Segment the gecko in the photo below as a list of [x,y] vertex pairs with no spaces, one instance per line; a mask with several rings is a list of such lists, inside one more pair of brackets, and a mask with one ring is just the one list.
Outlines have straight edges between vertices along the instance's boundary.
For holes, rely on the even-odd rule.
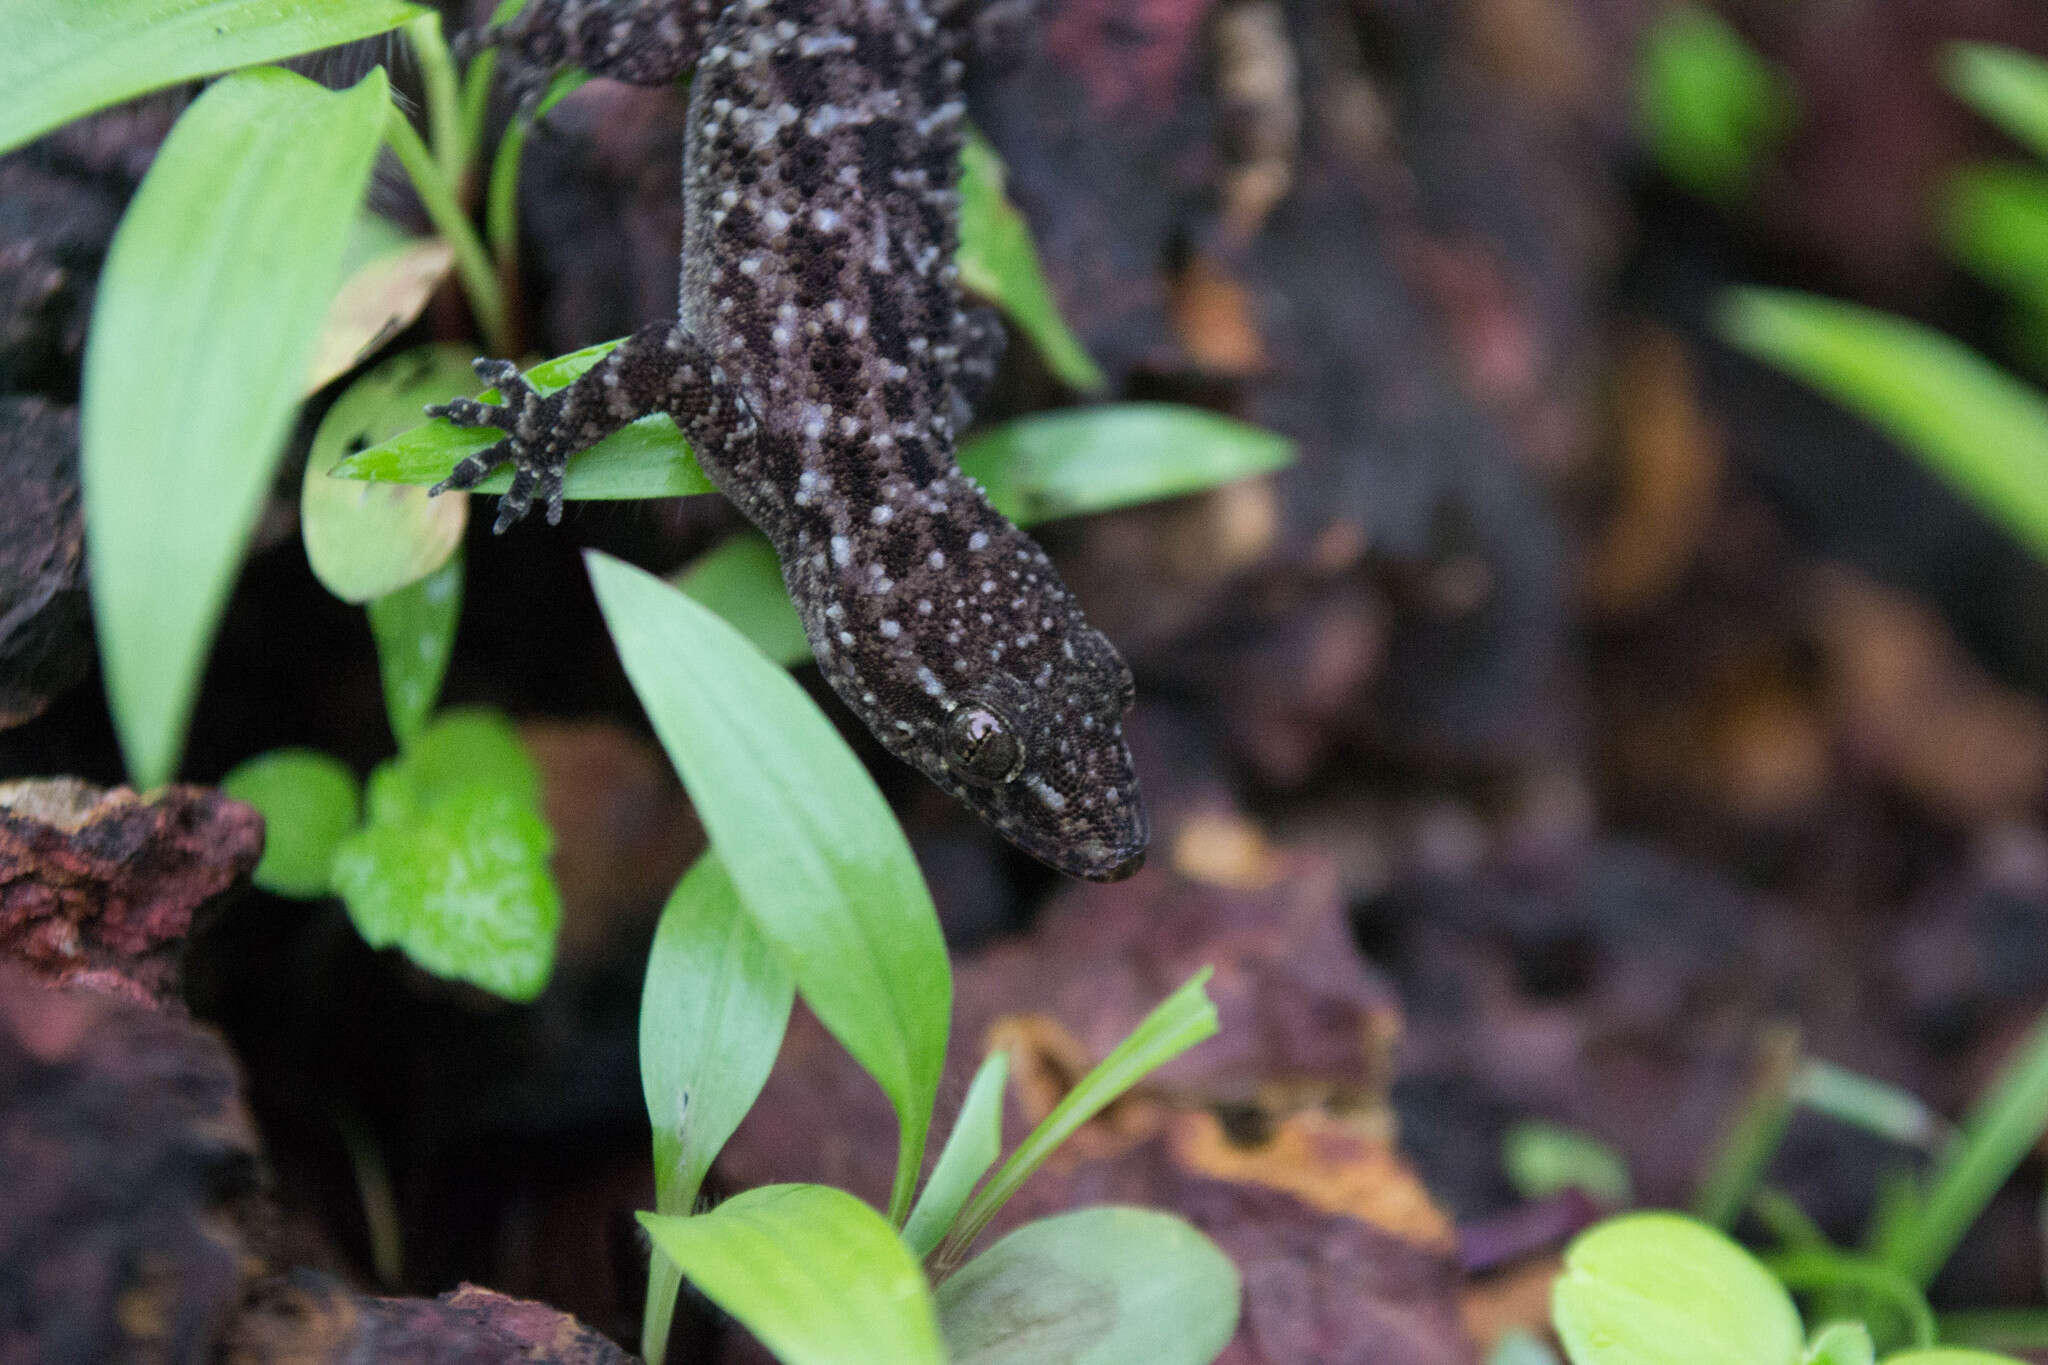
[[1085,617],[1043,549],[996,510],[955,461],[956,439],[992,380],[1006,338],[995,312],[964,300],[955,262],[968,0],[533,0],[518,17],[484,36],[530,73],[573,67],[639,84],[667,83],[692,70],[685,139],[683,257],[677,319],[644,325],[569,387],[542,397],[505,360],[476,361],[478,378],[501,391],[497,404],[464,398],[427,409],[462,426],[498,428],[503,438],[460,462],[435,491],[471,488],[501,464],[515,471],[494,526],[501,533],[542,500],[549,523],[559,521],[567,458],[641,416],[666,412],[687,438],[710,481],[770,540],[823,677],[881,743],[1034,857],[1078,879],[1114,881],[1142,864],[1149,830],[1122,722],[1134,699],[1133,675],[1115,648]]

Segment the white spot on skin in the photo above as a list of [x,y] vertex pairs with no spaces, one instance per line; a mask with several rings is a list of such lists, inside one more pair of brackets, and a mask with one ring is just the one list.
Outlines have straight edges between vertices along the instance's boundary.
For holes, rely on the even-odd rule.
[[852,548],[850,540],[845,535],[834,535],[830,542],[831,555],[835,566],[844,567],[851,561]]
[[1064,810],[1068,804],[1065,797],[1039,777],[1033,775],[1025,778],[1025,784],[1039,799],[1046,808],[1056,813]]
[[921,686],[927,695],[935,698],[942,697],[945,691],[944,686],[929,667],[920,666],[917,671],[916,676]]
[[944,568],[946,562],[946,558],[943,552],[935,549],[928,554],[927,561],[930,567],[935,570],[940,570]]
[[855,643],[855,638],[850,632],[842,631],[837,635],[841,645],[850,646]]
[[894,516],[894,509],[885,504],[878,504],[871,511],[870,517],[872,522],[877,525],[886,525]]
[[970,536],[968,543],[968,550],[977,552],[986,548],[989,542],[989,538],[985,532],[977,531]]
[[880,622],[878,629],[883,638],[893,640],[899,637],[901,630],[900,624],[895,619],[885,619]]

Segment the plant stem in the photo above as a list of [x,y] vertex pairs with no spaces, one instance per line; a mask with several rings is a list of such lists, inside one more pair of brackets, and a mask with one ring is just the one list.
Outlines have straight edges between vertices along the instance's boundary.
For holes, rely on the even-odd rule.
[[470,135],[461,102],[452,56],[442,33],[439,14],[430,12],[408,23],[404,30],[422,74],[428,133],[441,177],[458,195],[468,170],[471,149],[477,145]]
[[1697,1218],[1725,1230],[1742,1210],[1781,1141],[1792,1107],[1790,1089],[1799,1065],[1799,1038],[1795,1029],[1780,1027],[1768,1030],[1759,1041],[1757,1074],[1694,1197],[1692,1212]]
[[657,1247],[650,1250],[649,1280],[643,1313],[641,1356],[648,1365],[663,1365],[675,1306],[683,1278],[680,1268]]
[[511,350],[509,323],[503,293],[483,244],[456,202],[450,186],[404,113],[393,105],[387,125],[387,140],[411,179],[430,220],[454,250],[456,271],[483,333],[487,350],[502,356]]

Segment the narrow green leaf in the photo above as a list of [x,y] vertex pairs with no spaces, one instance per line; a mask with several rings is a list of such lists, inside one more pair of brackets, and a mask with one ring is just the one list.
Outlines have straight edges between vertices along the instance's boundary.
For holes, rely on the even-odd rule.
[[1668,9],[1651,27],[1641,46],[1637,74],[1638,118],[1644,136],[1665,172],[1692,192],[1722,202],[1739,200],[1754,180],[1757,164],[1779,144],[1794,123],[1795,105],[1790,80],[1758,54],[1726,21],[1697,4],[1681,4]]
[[858,1200],[840,1190],[816,1185],[775,1185],[747,1191],[703,1214],[689,1218],[643,1213],[638,1217],[657,1245],[714,1302],[737,1319],[787,1365],[942,1365],[944,1358],[931,1295],[918,1264],[887,1222]]
[[1284,467],[1294,458],[1293,443],[1275,433],[1196,408],[1166,403],[1121,403],[1064,410],[1021,419],[983,433],[963,446],[960,462],[964,471],[982,481],[992,502],[1021,525],[1092,513],[1191,493]]
[[1801,1365],[1874,1365],[1875,1347],[1868,1329],[1862,1323],[1838,1322],[1827,1326],[1815,1333],[1806,1352],[1801,1358]]
[[1971,1346],[1986,1350],[1997,1349],[2036,1351],[2048,1349],[2048,1308],[1953,1311],[1939,1314],[1939,1339],[1954,1346]]
[[1723,1234],[1698,1221],[1669,1213],[1640,1213],[1609,1220],[1580,1235],[1565,1252],[1564,1269],[1552,1288],[1553,1324],[1573,1365],[1795,1365],[1805,1348],[1799,1316],[1787,1292],[1757,1260]]
[[450,659],[462,607],[465,571],[463,558],[459,553],[426,578],[368,603],[367,611],[377,651],[382,688],[392,733],[401,747],[408,745],[421,729],[437,703]]
[[681,881],[665,906],[647,964],[640,1016],[640,1073],[653,1133],[658,1211],[689,1214],[706,1171],[764,1086],[781,1042],[793,1000],[792,976],[743,909],[730,878],[715,853],[706,852]]
[[220,787],[229,797],[256,807],[265,817],[265,839],[262,857],[251,877],[257,886],[280,895],[310,900],[328,895],[334,850],[359,820],[360,786],[353,772],[333,756],[307,749],[280,749],[244,761],[223,778]]
[[723,618],[768,658],[787,667],[812,658],[808,639],[787,594],[774,548],[759,533],[741,532],[700,556],[673,580],[682,591]]
[[0,153],[65,123],[152,90],[235,68],[275,61],[390,31],[423,11],[419,6],[392,0],[199,0],[12,0],[0,10],[0,106]]
[[1148,1208],[1088,1208],[1032,1222],[1006,1236],[943,1283],[938,1292],[940,1321],[953,1365],[1209,1365],[1236,1333],[1241,1294],[1238,1271],[1210,1240],[1180,1219]]
[[1067,1137],[1152,1071],[1199,1042],[1215,1034],[1219,1026],[1215,1007],[1204,989],[1214,969],[1205,967],[1151,1012],[1136,1029],[1062,1098],[966,1207],[932,1259],[937,1272],[944,1275],[960,1258],[998,1210]]
[[1954,43],[1944,51],[1944,74],[1951,89],[1973,108],[2041,156],[2048,157],[2048,61],[2014,48],[1982,43]]
[[1067,325],[1047,283],[1027,222],[1005,195],[1006,171],[994,150],[979,133],[971,132],[961,152],[960,243],[956,257],[964,286],[999,306],[1037,347],[1056,376],[1075,389],[1092,393],[1106,387],[1107,380]]
[[176,770],[200,669],[295,411],[352,222],[366,187],[389,100],[381,68],[347,92],[333,93],[288,72],[264,68],[221,80],[188,110],[160,151],[114,238],[101,280],[84,370],[82,468],[94,611],[112,708],[131,776],[145,788],[167,780]]
[[[571,499],[610,500],[681,496],[717,491],[696,463],[686,440],[664,413],[640,419],[571,459],[565,477],[564,496]],[[349,457],[331,471],[339,478],[431,485],[446,477],[463,458],[494,443],[502,434],[493,429],[463,429],[440,417],[406,430],[395,437]],[[524,373],[544,395],[568,386],[619,343],[611,341],[549,360]],[[477,485],[477,493],[502,493],[510,487],[510,470],[500,470]],[[498,391],[490,388],[478,396],[485,402],[497,401]]]
[[[1026,418],[995,428],[968,442],[960,455],[961,468],[984,484],[993,503],[1020,524],[1103,511],[1159,498],[1178,496],[1282,467],[1293,459],[1293,444],[1276,434],[1197,409],[1169,404],[1137,403],[1098,406]],[[722,616],[769,657],[787,666],[809,660],[812,651],[785,593],[774,552],[760,536],[744,532],[698,558],[676,581],[684,591]]]
[[2048,306],[2048,173],[2019,165],[1984,165],[1965,168],[1953,176],[1943,192],[1940,214],[1943,239],[1951,253],[1971,272],[2034,307]]
[[1890,1344],[1932,1345],[1936,1322],[1923,1293],[1894,1269],[1868,1257],[1831,1248],[1790,1250],[1767,1258],[1765,1265],[1787,1289],[1826,1307],[1829,1316],[1855,1317],[1872,1328],[1876,1340]]
[[[726,871],[713,852],[705,852],[678,885],[663,910],[647,965],[639,1022],[640,1073],[652,1131],[658,1212],[685,1216],[692,1211],[706,1171],[760,1093],[776,1058],[794,998],[791,976],[744,911]],[[662,1359],[681,1272],[657,1250],[652,1261],[642,1340],[650,1359]]]
[[903,1230],[904,1239],[920,1258],[930,1253],[949,1229],[972,1190],[1000,1154],[1003,1094],[1008,1074],[1008,1054],[998,1052],[986,1058],[973,1079],[952,1130]]
[[1882,1365],[2027,1365],[2024,1361],[2012,1356],[1982,1350],[1947,1347],[1906,1351],[1886,1357]]
[[885,1091],[897,1113],[901,1143],[890,1212],[896,1222],[907,1214],[945,1049],[951,998],[950,971],[934,908],[903,833],[863,766],[796,683],[708,610],[649,574],[601,554],[587,559],[599,603],[622,662],[748,912],[791,967],[798,989],[817,1015]]
[[301,530],[309,565],[324,587],[343,601],[362,604],[416,583],[447,563],[459,545],[467,522],[467,497],[458,493],[431,498],[424,489],[333,478],[327,471],[349,455],[413,424],[421,405],[468,370],[459,348],[432,345],[395,356],[367,372],[333,403],[313,437],[301,488]]
[[539,810],[540,776],[508,722],[493,713],[463,712],[444,717],[420,733],[402,757],[380,766],[369,782],[367,822],[336,849],[332,880],[364,940],[377,947],[396,946],[426,971],[466,981],[514,1000],[530,1000],[544,988],[552,968],[561,901],[547,867],[553,836]]
[[1550,1124],[1531,1121],[1513,1125],[1503,1139],[1503,1160],[1510,1181],[1525,1199],[1539,1199],[1570,1189],[1579,1189],[1610,1208],[1623,1208],[1633,1203],[1632,1184],[1626,1163],[1614,1149],[1584,1134]]
[[1954,1137],[1954,1129],[1918,1097],[1898,1087],[1817,1059],[1807,1058],[1795,1072],[1789,1094],[1795,1103],[1891,1142],[1933,1151]]
[[1924,1182],[1926,1194],[1915,1216],[1894,1219],[1877,1254],[1917,1287],[1931,1282],[1964,1234],[2048,1127],[2048,1016],[2040,1018],[1963,1123],[1961,1138],[1944,1152]]
[[1720,316],[1721,332],[1732,344],[1811,383],[1900,441],[2040,556],[2048,558],[2048,399],[1941,333],[1871,310],[1792,292],[1744,289],[1732,292]]

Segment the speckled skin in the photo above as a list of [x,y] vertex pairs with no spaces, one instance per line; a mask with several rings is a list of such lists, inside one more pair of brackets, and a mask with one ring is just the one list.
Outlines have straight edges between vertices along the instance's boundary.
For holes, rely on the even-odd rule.
[[958,158],[963,130],[960,5],[939,0],[536,0],[495,42],[543,69],[569,64],[649,84],[694,68],[686,143],[684,264],[678,322],[643,327],[570,388],[541,399],[504,362],[479,362],[479,374],[507,395],[502,407],[461,399],[439,410],[464,425],[501,427],[509,436],[460,465],[443,486],[469,488],[501,462],[517,470],[497,520],[501,531],[541,498],[556,521],[567,457],[643,414],[666,411],[689,438],[707,475],[771,540],[824,676],[881,741],[1031,854],[1074,876],[1103,881],[1130,873],[1143,858],[1148,831],[1120,721],[1132,702],[1132,676],[1112,645],[1088,624],[1040,547],[1000,515],[955,464],[956,435],[994,369],[1004,335],[992,312],[964,307],[955,266]]

